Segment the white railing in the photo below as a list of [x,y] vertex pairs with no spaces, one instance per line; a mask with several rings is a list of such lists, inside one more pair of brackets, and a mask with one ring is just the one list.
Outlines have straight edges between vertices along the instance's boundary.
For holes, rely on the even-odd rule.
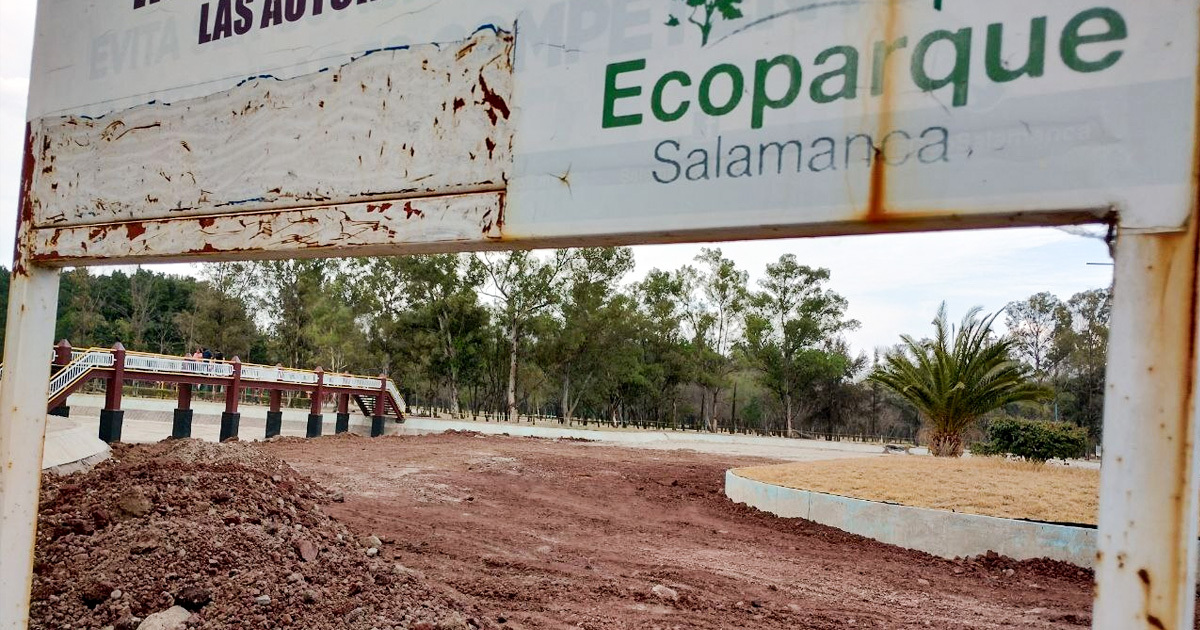
[[358,377],[350,376],[352,377],[347,377],[350,382],[351,387],[366,389],[375,388],[379,386],[379,378],[373,378]]
[[402,415],[404,412],[405,402],[398,389],[390,378],[387,381],[387,390],[392,396],[398,406],[397,413]]
[[[313,385],[317,383],[318,379],[317,373],[311,371],[249,364],[242,365],[242,379],[263,382],[275,382]],[[364,390],[377,390],[381,384],[378,379],[364,377],[345,374],[330,374],[326,373],[322,382],[326,386],[336,388],[350,388]]]
[[116,362],[111,352],[103,350],[90,350],[79,352],[73,352],[71,363],[51,378],[49,390],[49,398],[53,399],[93,369],[99,367],[112,367]]
[[282,368],[254,365],[243,365],[241,374],[244,380],[251,380],[263,382],[278,382],[282,381]]
[[297,370],[282,369],[280,373],[279,381],[287,383],[308,384],[316,384],[318,381],[317,373]]
[[342,374],[326,374],[324,378],[324,383],[329,386],[371,390],[377,390],[380,386],[380,380]]
[[201,359],[127,353],[125,359],[125,369],[143,372],[181,374],[223,377],[231,377],[233,373],[233,364],[217,361],[208,361]]

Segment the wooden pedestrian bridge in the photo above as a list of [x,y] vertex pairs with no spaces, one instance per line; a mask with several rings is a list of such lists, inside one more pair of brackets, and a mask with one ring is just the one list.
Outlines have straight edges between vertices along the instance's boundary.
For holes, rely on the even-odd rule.
[[244,391],[257,390],[269,394],[265,438],[281,435],[282,407],[284,392],[307,395],[311,406],[307,426],[307,437],[321,436],[324,404],[328,399],[336,402],[335,432],[348,432],[351,400],[371,422],[371,436],[382,435],[388,418],[403,421],[404,401],[396,385],[385,375],[374,377],[324,372],[321,368],[308,370],[243,363],[236,357],[229,361],[126,351],[120,342],[110,349],[97,348],[75,349],[65,339],[54,347],[47,405],[48,414],[69,416],[68,397],[92,380],[105,380],[105,404],[101,412],[99,438],[109,443],[120,442],[124,411],[121,406],[124,386],[132,381],[175,384],[178,402],[173,418],[172,437],[191,438],[193,389],[206,386],[224,398],[225,408],[221,418],[220,441],[238,436],[240,418],[239,405]]

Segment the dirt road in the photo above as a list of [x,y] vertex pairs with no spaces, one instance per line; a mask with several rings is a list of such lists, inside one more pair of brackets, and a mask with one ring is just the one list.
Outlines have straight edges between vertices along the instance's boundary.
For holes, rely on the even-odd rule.
[[571,442],[458,434],[370,439],[344,437],[270,443],[263,447],[321,483],[344,493],[346,502],[329,506],[330,513],[357,532],[384,537],[384,555],[456,590],[507,628],[651,629],[786,628],[1073,628],[1090,624],[1091,573],[1054,563],[1016,563],[1002,559],[954,562],[894,548],[798,520],[784,520],[732,504],[722,495],[725,469],[769,461],[685,452],[649,451]]

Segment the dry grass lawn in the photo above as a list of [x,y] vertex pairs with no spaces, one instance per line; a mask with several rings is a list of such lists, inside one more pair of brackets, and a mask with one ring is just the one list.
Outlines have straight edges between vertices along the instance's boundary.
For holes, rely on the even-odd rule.
[[1099,470],[1053,465],[1043,466],[994,458],[949,459],[920,456],[895,455],[882,457],[809,462],[739,469],[736,474],[752,479],[782,486],[862,499],[990,516],[1088,524],[1095,524],[1098,511]]

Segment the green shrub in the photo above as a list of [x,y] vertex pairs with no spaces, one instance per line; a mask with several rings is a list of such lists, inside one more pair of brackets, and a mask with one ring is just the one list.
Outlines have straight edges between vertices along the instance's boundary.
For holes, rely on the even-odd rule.
[[980,455],[1011,455],[1034,462],[1043,463],[1050,459],[1065,459],[1083,456],[1087,445],[1087,434],[1085,429],[1064,423],[1044,420],[1032,420],[1014,417],[1004,417],[992,421],[988,428],[986,441],[972,446],[972,453]]

